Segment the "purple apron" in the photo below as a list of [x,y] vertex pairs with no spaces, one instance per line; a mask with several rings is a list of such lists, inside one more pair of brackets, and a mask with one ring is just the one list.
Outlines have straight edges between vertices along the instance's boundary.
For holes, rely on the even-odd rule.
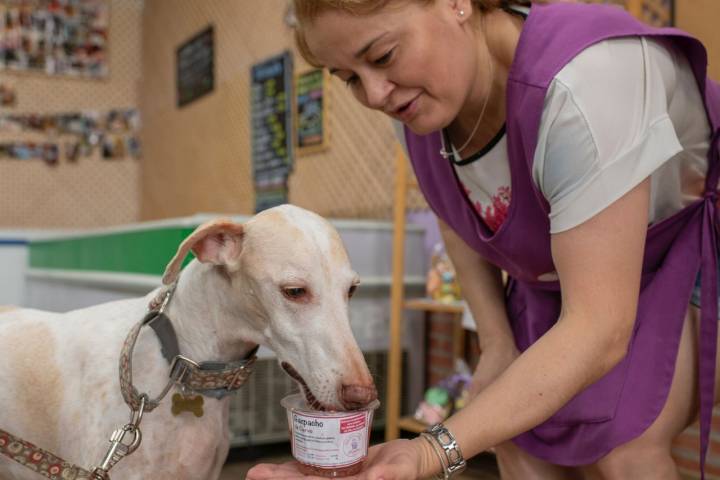
[[716,187],[720,173],[718,146],[720,135],[720,86],[706,79],[706,51],[699,42],[679,30],[652,28],[637,21],[620,8],[610,6],[560,3],[533,6],[521,35],[507,84],[507,140],[513,193],[506,220],[495,233],[488,229],[466,197],[449,161],[442,159],[440,132],[419,136],[406,129],[408,150],[419,184],[431,208],[475,250],[511,275],[506,306],[518,347],[523,352],[557,322],[561,305],[559,282],[538,282],[539,275],[554,271],[550,248],[549,205],[532,180],[532,165],[546,92],[555,75],[584,48],[608,38],[642,35],[665,38],[688,57],[703,95],[713,134],[709,157],[705,197],[667,219],[649,227],[644,258],[643,273],[636,323],[626,357],[604,377],[578,394],[546,422],[515,438],[515,442],[533,455],[559,465],[582,465],[597,461],[615,447],[640,435],[655,421],[664,406],[672,380],[682,325],[696,277],[701,271],[700,392],[701,414],[701,466],[705,463],[713,401],[718,309],[716,242]]

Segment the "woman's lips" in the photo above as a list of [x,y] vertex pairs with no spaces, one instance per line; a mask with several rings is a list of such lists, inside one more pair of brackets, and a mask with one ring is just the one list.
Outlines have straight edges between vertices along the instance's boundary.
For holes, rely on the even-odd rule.
[[409,123],[416,114],[418,109],[418,103],[419,95],[413,99],[409,102],[397,110],[395,113],[397,117],[401,122],[405,123]]

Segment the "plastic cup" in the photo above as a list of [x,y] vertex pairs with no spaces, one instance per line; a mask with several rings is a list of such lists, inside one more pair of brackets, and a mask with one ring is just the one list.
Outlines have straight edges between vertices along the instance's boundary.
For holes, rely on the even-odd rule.
[[370,432],[374,411],[380,404],[378,400],[374,400],[366,408],[350,411],[319,411],[309,408],[300,393],[288,395],[280,403],[286,408],[293,456],[299,462],[302,473],[319,476],[337,478],[356,474],[362,470],[363,464],[367,456]]

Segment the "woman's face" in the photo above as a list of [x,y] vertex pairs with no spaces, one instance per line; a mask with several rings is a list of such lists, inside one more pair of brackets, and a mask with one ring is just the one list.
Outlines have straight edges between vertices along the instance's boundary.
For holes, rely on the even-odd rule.
[[447,126],[456,116],[468,96],[477,73],[477,57],[474,37],[467,23],[470,13],[466,7],[461,17],[457,1],[437,0],[429,5],[412,2],[391,1],[386,8],[371,14],[356,16],[342,11],[330,10],[322,13],[304,29],[308,46],[317,59],[335,75],[344,81],[357,99],[365,106],[381,111],[405,124],[417,134],[425,134]]

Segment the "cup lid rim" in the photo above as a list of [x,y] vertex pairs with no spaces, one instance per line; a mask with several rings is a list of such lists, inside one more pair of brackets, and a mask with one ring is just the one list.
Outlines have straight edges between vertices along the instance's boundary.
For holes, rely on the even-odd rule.
[[378,399],[373,400],[370,404],[360,409],[340,411],[333,411],[315,410],[308,406],[305,399],[301,393],[293,393],[287,395],[281,399],[281,405],[287,410],[302,413],[306,413],[323,416],[335,416],[342,415],[351,416],[358,413],[376,410],[381,405]]

